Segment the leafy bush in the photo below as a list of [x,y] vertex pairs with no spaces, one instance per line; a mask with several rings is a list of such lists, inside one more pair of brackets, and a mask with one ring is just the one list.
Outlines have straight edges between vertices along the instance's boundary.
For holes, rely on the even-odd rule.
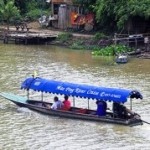
[[97,32],[94,36],[94,40],[98,40],[103,38],[107,38],[107,36],[103,33],[98,32],[98,34]]
[[122,45],[111,45],[109,46],[108,46],[104,48],[97,48],[93,50],[95,51],[92,51],[92,55],[99,56],[112,56],[116,54],[130,52],[128,51],[132,51],[132,49],[126,46]]
[[85,48],[83,44],[83,41],[81,40],[77,40],[74,42],[73,43],[70,47],[70,48],[75,49],[80,49],[80,50]]
[[26,17],[30,19],[31,21],[36,20],[41,16],[41,10],[39,9],[32,9],[34,10],[30,10],[26,15]]
[[14,0],[11,0],[7,1],[1,0],[0,5],[0,20],[5,21],[3,22],[7,23],[7,28],[9,31],[9,27],[10,23],[13,23],[16,19],[20,19],[20,11],[14,4]]
[[36,2],[33,0],[30,1],[32,2],[28,3],[27,4],[27,10],[26,17],[30,18],[31,22],[33,20],[37,20],[38,19],[42,16],[44,15],[49,16],[51,10],[49,9],[51,8],[44,8],[44,6],[41,1],[40,3],[36,1]]
[[71,40],[69,39],[73,36],[72,35],[71,33],[62,33],[60,34],[59,34],[57,39],[61,42],[67,42],[69,40]]

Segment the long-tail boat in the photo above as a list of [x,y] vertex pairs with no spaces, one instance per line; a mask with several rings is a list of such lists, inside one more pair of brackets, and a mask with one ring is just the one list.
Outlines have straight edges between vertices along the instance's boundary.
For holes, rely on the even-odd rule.
[[[106,123],[110,123],[123,125],[130,126],[142,125],[143,123],[141,117],[132,111],[132,99],[141,99],[143,98],[140,92],[136,90],[132,90],[117,88],[113,88],[94,86],[92,85],[78,84],[66,82],[57,81],[38,77],[30,77],[26,79],[21,83],[21,89],[28,91],[26,96],[20,96],[15,94],[2,92],[0,95],[14,103],[20,107],[26,107],[30,109],[44,114],[74,119],[93,121]],[[112,111],[107,111],[105,116],[99,116],[96,114],[96,110],[90,109],[89,105],[89,101],[93,101],[91,100],[102,100],[106,102],[121,103],[126,103],[129,99],[130,101],[130,113],[125,117],[119,117]],[[58,95],[65,95],[72,96],[73,98],[73,106],[68,110],[67,111],[62,109],[56,110],[51,109],[47,107],[47,105],[51,105],[53,104],[46,101],[45,102],[43,96],[46,92],[47,93]],[[79,100],[83,100],[81,99],[85,99],[87,100],[88,108],[84,109],[83,108],[75,107],[75,101]],[[34,90],[36,92],[41,92],[41,97],[40,95],[39,100],[35,100],[30,98],[30,90]],[[77,98],[79,99],[74,99]]]

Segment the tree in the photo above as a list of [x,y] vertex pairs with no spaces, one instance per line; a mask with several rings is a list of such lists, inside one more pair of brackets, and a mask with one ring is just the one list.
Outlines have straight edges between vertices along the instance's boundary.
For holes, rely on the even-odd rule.
[[150,19],[150,1],[148,0],[130,0],[122,2],[122,5],[121,2],[119,6],[119,2],[115,7],[117,22],[118,27],[120,27],[120,28],[124,26],[125,22],[129,20],[131,18],[138,16],[138,17],[142,17],[146,19]]
[[9,26],[10,22],[15,20],[15,19],[20,17],[20,12],[18,8],[14,5],[14,0],[1,0],[0,5],[0,15],[4,22],[5,20],[7,24],[7,28],[9,31]]
[[23,15],[26,13],[27,13],[28,9],[27,11],[27,5],[30,1],[31,3],[31,0],[15,0],[15,6],[20,10],[20,14]]
[[95,6],[96,0],[73,0],[73,3],[76,4],[80,5],[80,6],[85,7],[83,8],[87,10],[85,11],[92,11],[93,7],[94,4]]
[[110,28],[111,28],[111,31],[116,25],[116,21],[114,9],[116,4],[115,0],[97,0],[95,6],[93,6],[93,11],[95,11],[96,15],[96,20],[101,27]]
[[111,22],[114,22],[114,26],[116,22],[116,24],[119,29],[123,28],[128,20],[133,18],[134,17],[142,17],[146,19],[150,19],[150,0],[114,0],[96,0],[96,3],[93,7],[93,11],[94,10],[96,14],[96,18],[99,23],[104,26],[107,25],[105,24],[111,25]]

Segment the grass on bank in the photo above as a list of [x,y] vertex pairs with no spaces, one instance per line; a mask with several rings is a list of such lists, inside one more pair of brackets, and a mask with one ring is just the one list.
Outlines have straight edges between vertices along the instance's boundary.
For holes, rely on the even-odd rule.
[[108,36],[107,36],[102,33],[98,33],[94,35],[92,39],[85,39],[73,38],[73,37],[72,33],[65,32],[60,34],[59,35],[57,39],[57,40],[63,44],[67,43],[69,45],[66,45],[72,49],[87,50],[92,50],[91,54],[95,56],[113,56],[121,53],[125,53],[133,51],[133,49],[127,46],[119,44],[118,45],[110,44],[106,45],[108,46],[101,46],[98,44],[101,39],[105,41],[104,42],[109,39]]

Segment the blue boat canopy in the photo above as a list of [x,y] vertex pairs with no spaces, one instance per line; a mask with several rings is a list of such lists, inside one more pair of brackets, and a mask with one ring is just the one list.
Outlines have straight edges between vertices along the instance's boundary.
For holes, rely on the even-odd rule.
[[22,83],[21,88],[22,89],[26,89],[27,91],[31,89],[35,91],[57,94],[66,95],[75,97],[79,97],[83,98],[100,100],[111,101],[115,102],[124,103],[126,102],[128,98],[134,98],[138,99],[138,98],[142,99],[143,98],[139,91],[123,89],[101,87],[97,86],[93,86],[82,84],[77,84],[73,83],[56,81],[42,78],[37,77],[35,78],[28,78]]

